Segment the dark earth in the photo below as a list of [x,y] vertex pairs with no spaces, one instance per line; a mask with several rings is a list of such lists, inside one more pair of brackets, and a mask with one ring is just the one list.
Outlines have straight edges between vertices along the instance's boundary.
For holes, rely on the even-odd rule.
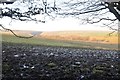
[[119,52],[114,50],[107,50],[93,49],[75,48],[59,47],[41,46],[37,45],[19,44],[7,43],[3,43],[2,46],[2,74],[3,80],[29,80],[27,79],[32,80],[120,80],[120,60],[119,56],[120,56]]

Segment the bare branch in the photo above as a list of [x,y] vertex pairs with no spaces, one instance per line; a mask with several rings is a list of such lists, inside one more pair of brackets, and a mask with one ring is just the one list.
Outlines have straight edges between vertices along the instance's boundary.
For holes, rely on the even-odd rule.
[[89,13],[96,12],[102,10],[107,9],[106,6],[105,8],[101,8],[99,9],[93,10],[82,12],[78,12],[66,13],[68,12],[62,13],[57,13],[60,15],[77,15]]
[[36,35],[25,37],[27,36],[20,36],[16,34],[13,30],[6,28],[1,24],[0,23],[0,27],[5,30],[8,31],[9,31],[15,36],[20,38],[24,38],[28,39],[34,37]]
[[95,21],[94,21],[87,19],[86,21],[91,24],[98,23],[104,20],[111,21],[116,21],[118,19],[113,19],[105,18],[101,18],[99,20]]
[[114,31],[118,31],[118,29],[113,28],[110,26],[108,26],[113,23],[111,23],[109,24],[102,24],[108,27],[109,28]]
[[109,33],[108,36],[111,36],[112,34],[116,32],[117,31],[113,31]]
[[[33,15],[37,15],[39,13],[30,11],[23,13],[21,13],[16,10],[19,8],[14,9],[14,10],[7,7],[3,9],[2,10],[2,15],[3,17],[6,16],[11,18],[12,19],[23,21],[35,21],[43,23],[44,23],[46,22],[42,20],[38,20],[34,18],[32,18],[30,17],[31,13]],[[9,10],[7,12],[3,10]],[[40,10],[42,10],[41,8]]]
[[[109,3],[105,2],[109,5],[108,6],[109,11],[113,13],[120,22],[120,14],[116,11],[114,7],[114,3]],[[120,2],[119,3],[120,5]]]

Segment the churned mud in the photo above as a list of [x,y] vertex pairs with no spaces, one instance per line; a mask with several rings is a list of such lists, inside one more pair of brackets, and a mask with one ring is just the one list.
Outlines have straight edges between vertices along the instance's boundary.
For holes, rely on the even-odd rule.
[[21,44],[3,43],[2,46],[2,74],[3,80],[22,80],[26,79],[33,80],[119,80],[120,78],[120,61],[119,54],[117,51],[111,50],[106,50],[88,49],[84,49],[59,47],[41,46],[33,45]]

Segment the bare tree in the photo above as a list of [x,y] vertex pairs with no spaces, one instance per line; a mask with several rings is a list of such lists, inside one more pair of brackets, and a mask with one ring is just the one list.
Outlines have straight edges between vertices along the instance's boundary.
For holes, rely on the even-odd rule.
[[[18,1],[14,4],[21,5],[21,6],[24,5],[26,9],[26,11],[21,11],[20,7],[16,7],[16,6],[13,8],[8,7],[8,6],[2,7],[0,9],[0,18],[6,17],[6,16],[11,18],[13,20],[28,21],[33,21],[38,22],[45,23],[45,21],[39,18],[37,19],[38,18],[34,18],[32,17],[39,14],[40,15],[48,14],[46,15],[50,16],[51,15],[47,13],[51,13],[51,11],[55,11],[56,7],[55,9],[55,6],[51,7],[46,6],[49,4],[47,4],[47,0],[40,0],[42,1],[33,0],[17,0]],[[30,38],[34,36],[27,36],[29,37],[21,36],[18,35],[12,30],[4,27],[3,24],[0,23],[0,27],[5,30],[12,32],[16,37],[23,38]],[[3,5],[4,6],[4,4],[11,4],[12,5],[16,0],[6,1],[8,0],[0,0],[1,4],[3,4]],[[48,10],[49,8],[49,12]],[[37,2],[35,2],[36,1],[37,1]],[[38,2],[40,2],[38,3],[37,3]]]
[[114,26],[118,26],[118,21],[120,21],[120,0],[65,0],[67,1],[62,4],[64,4],[64,8],[62,8],[62,10],[57,14],[59,15],[70,16],[75,17],[82,20],[80,20],[81,22],[87,24],[85,23],[93,24],[102,22],[103,23],[102,25],[106,27],[108,27],[112,30],[114,31],[110,33],[110,34],[115,32],[116,31],[118,31],[118,29],[115,29]]
[[[104,13],[105,14],[109,12],[113,13],[115,15],[116,19],[118,19],[120,22],[120,0],[118,0],[117,1],[117,2],[114,2],[113,1],[116,1],[116,0],[113,0],[111,3],[110,1],[112,0],[68,0],[70,1],[64,2],[64,3],[67,8],[67,9],[64,10],[67,11],[59,14],[64,15],[62,14],[67,15],[76,15],[87,14],[91,13],[93,15],[92,13],[94,13],[96,17],[97,14],[99,16],[100,14],[100,16]],[[109,20],[114,20],[112,19],[103,18],[104,21],[104,19]],[[71,10],[71,12],[67,12],[70,10]],[[103,13],[100,13],[101,12]]]
[[[13,4],[18,4],[22,6],[24,5],[27,9],[25,10],[27,11],[21,11],[20,7],[16,7],[12,8],[7,7],[1,8],[1,12],[0,14],[1,18],[6,16],[11,18],[12,19],[23,21],[33,21],[45,23],[45,21],[40,19],[41,18],[33,18],[34,15],[46,15],[52,18],[53,18],[57,17],[53,15],[55,15],[64,17],[71,16],[79,19],[83,20],[84,23],[94,24],[96,23],[109,21],[109,23],[103,23],[103,25],[108,27],[114,31],[112,33],[118,30],[113,27],[116,22],[116,21],[120,21],[120,1],[118,0],[65,0],[67,1],[61,0],[62,1],[56,0],[51,0],[52,2],[52,3],[47,0],[18,0]],[[12,30],[4,28],[2,24],[0,24],[0,26],[4,29],[8,30],[12,32]],[[111,15],[114,15],[114,17],[111,17]],[[1,2],[4,3],[6,2]],[[23,38],[25,37],[20,37]],[[26,4],[27,6],[25,6]],[[83,16],[84,14],[84,18]]]

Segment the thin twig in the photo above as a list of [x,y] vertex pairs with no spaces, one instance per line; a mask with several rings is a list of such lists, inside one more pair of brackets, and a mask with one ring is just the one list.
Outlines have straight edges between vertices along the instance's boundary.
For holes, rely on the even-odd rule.
[[25,37],[27,36],[21,36],[16,34],[13,30],[6,28],[1,24],[0,23],[0,27],[5,30],[8,31],[9,31],[15,36],[20,38],[24,38],[28,39],[34,37],[36,35]]

